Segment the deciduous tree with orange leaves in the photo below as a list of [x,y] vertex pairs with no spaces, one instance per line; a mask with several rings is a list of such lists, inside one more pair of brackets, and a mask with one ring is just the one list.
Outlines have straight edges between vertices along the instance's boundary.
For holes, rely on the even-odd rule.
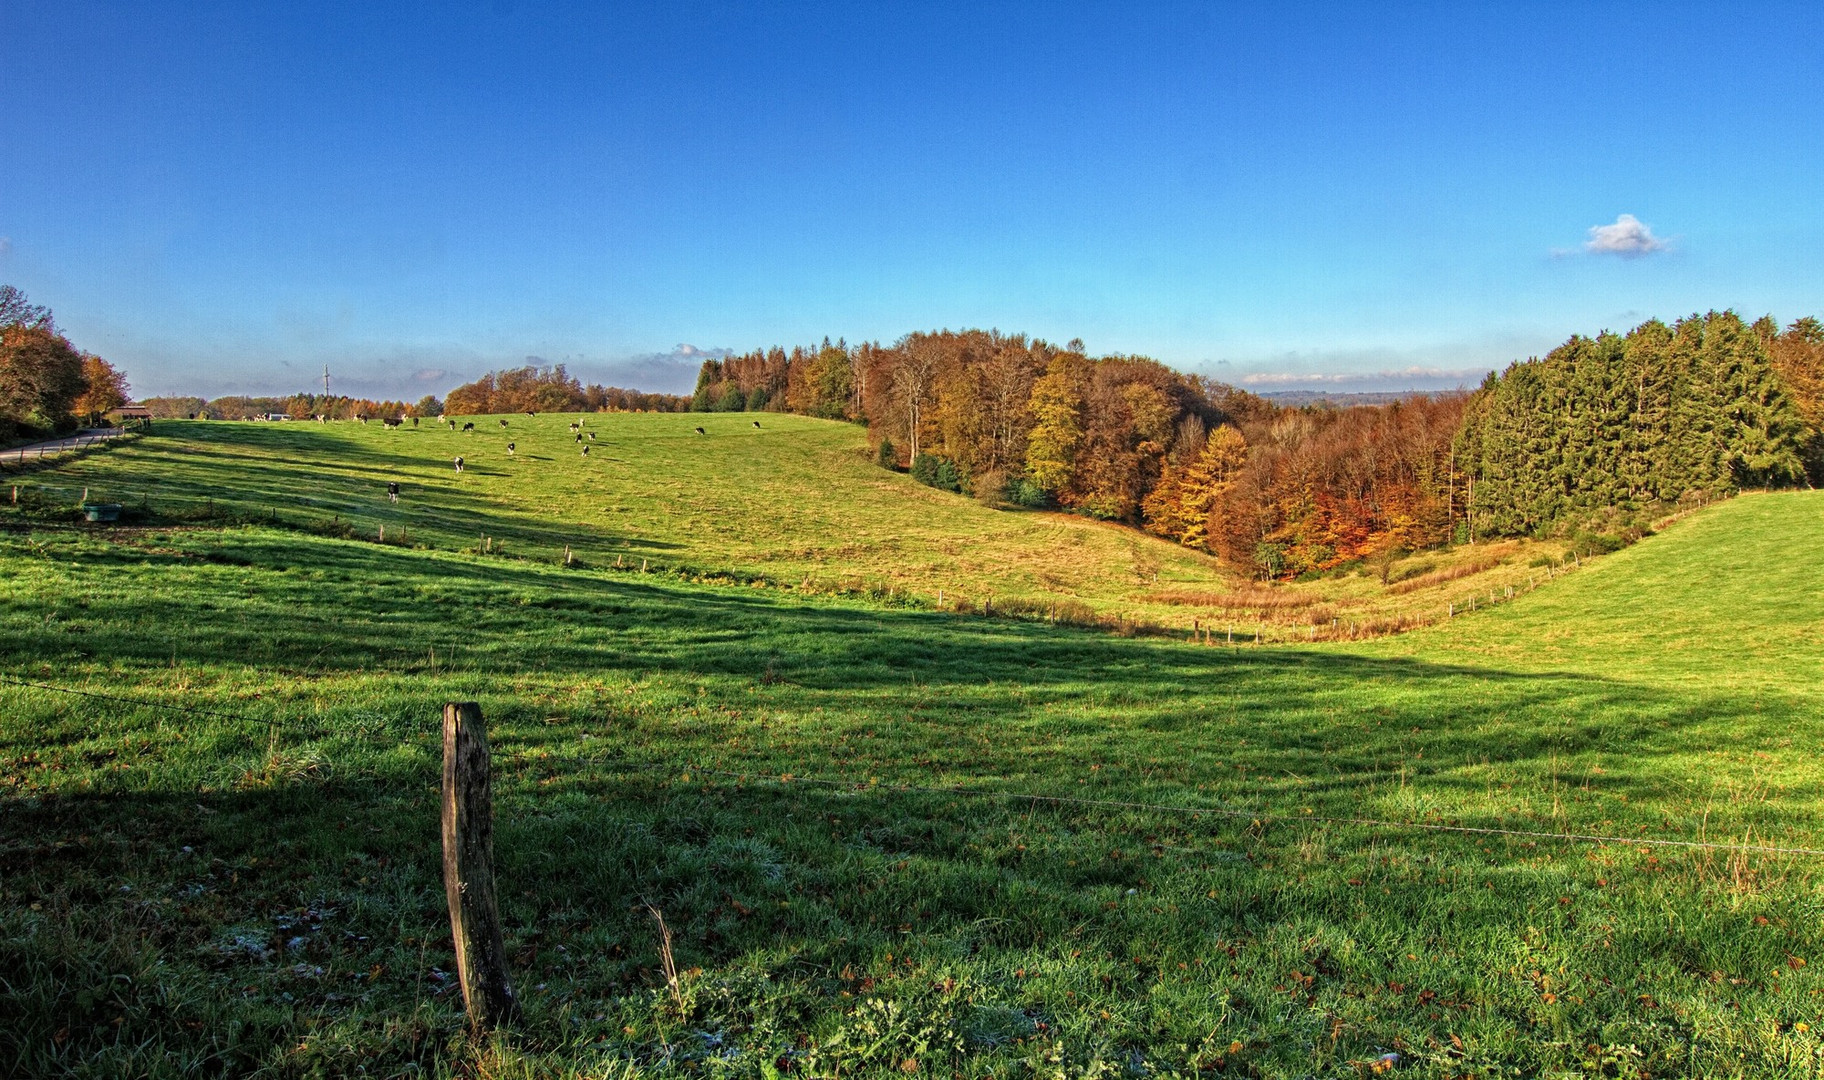
[[82,354],[81,367],[85,388],[74,404],[73,411],[90,424],[99,424],[106,413],[129,403],[129,387],[124,375],[106,360],[94,354]]

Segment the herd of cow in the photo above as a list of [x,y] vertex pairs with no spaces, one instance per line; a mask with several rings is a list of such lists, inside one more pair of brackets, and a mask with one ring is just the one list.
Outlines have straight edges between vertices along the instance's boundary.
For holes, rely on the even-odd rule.
[[[582,443],[580,454],[586,458],[590,453],[590,448],[585,439],[593,441],[596,437],[595,432],[584,432],[584,422],[578,421],[569,424],[569,430],[574,435],[576,443]],[[459,455],[452,459],[453,468],[459,473],[464,470],[464,458]],[[473,432],[476,428],[475,422],[463,422],[460,428],[460,432]],[[509,441],[506,445],[507,456],[514,457],[516,452],[516,442]],[[456,419],[445,417],[445,421],[452,431],[458,430]],[[509,427],[509,421],[503,417],[497,421],[503,429]],[[698,426],[693,429],[697,435],[707,435],[704,427]],[[761,427],[760,421],[754,420],[751,425],[757,429]],[[530,417],[537,416],[536,412],[529,411],[526,415]],[[388,426],[397,426],[397,421],[389,421]],[[414,427],[417,421],[414,417]]]
[[[596,439],[596,433],[584,431],[585,421],[577,421],[569,424],[569,429],[577,443],[581,444],[580,455],[586,458],[590,453],[590,447],[585,440],[592,441]],[[462,422],[459,429],[457,418],[443,417],[444,421],[452,431],[475,432],[476,424],[472,421]],[[381,421],[387,428],[397,428],[403,425],[405,418],[395,417],[381,417]],[[458,454],[452,460],[454,470],[459,473],[464,471],[465,458]],[[510,441],[505,445],[508,457],[516,456],[516,442]],[[354,419],[366,424],[372,418],[358,413]],[[498,418],[499,427],[505,429],[510,426],[507,418]],[[698,436],[707,435],[704,427],[698,426],[693,429]],[[411,417],[410,422],[414,428],[419,425],[419,417]],[[327,416],[312,416],[318,421],[327,422]],[[526,415],[533,418],[537,415],[536,411],[528,411]],[[754,420],[753,427],[761,428],[760,421]]]

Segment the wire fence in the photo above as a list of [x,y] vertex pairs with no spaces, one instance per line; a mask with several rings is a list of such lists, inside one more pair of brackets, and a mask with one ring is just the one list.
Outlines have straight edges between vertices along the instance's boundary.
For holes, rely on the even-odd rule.
[[[784,787],[804,785],[860,792],[889,792],[1003,800],[1012,802],[1148,813],[1164,816],[1209,816],[1245,820],[1258,824],[1316,823],[1376,829],[1479,836],[1493,836],[1571,844],[1587,844],[1682,849],[1765,855],[1824,856],[1824,849],[1771,844],[1641,837],[1395,820],[1353,815],[1286,814],[1222,805],[1181,805],[1141,801],[1064,796],[969,785],[925,785],[799,774],[728,770],[687,761],[625,764],[626,771],[696,774],[726,778],[741,783],[766,783]],[[268,726],[274,718],[260,719],[241,714],[71,688],[0,675],[0,683],[67,695]]]
[[126,429],[110,429],[85,432],[62,438],[0,450],[0,471],[16,471],[41,463],[58,461],[69,455],[80,455],[94,448],[106,449],[113,443],[141,431],[137,428]]

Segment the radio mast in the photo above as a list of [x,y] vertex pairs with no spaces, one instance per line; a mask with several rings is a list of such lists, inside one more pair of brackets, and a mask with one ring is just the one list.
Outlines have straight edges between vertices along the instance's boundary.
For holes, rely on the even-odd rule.
[[323,377],[324,393],[325,397],[328,397],[330,392],[330,375],[328,366],[325,365]]

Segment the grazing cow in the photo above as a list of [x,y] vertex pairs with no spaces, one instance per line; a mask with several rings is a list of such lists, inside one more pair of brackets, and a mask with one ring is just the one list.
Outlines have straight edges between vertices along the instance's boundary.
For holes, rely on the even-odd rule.
[[536,417],[537,413],[535,410],[529,410],[525,413],[529,417]]
[[753,427],[757,429],[761,427],[760,422],[756,420],[757,421],[753,421]]
[[588,433],[588,438],[593,441],[596,437],[595,432]]
[[397,481],[390,481],[388,484],[389,501],[396,504],[399,500],[399,485]]
[[412,427],[417,428],[420,422],[420,418],[414,415],[411,419]]
[[506,450],[509,457],[514,456],[516,448],[516,443],[510,441],[506,446]]
[[446,421],[451,430],[455,430],[457,426],[455,419],[446,419]]
[[574,433],[578,431],[581,425],[575,422],[571,422],[568,426],[568,430]]
[[695,427],[695,434],[702,435],[706,434],[705,430],[702,426]]
[[582,447],[581,454],[582,456],[587,457],[590,451],[590,446],[586,444]]
[[360,423],[364,424],[368,422],[368,416],[364,414],[356,414],[356,418]]
[[403,422],[402,418],[389,417],[382,420],[384,426],[388,428],[397,428],[402,426]]
[[499,420],[499,425],[503,428],[509,427],[508,420],[503,418]]
[[474,430],[475,426],[473,422],[465,422],[462,426],[461,430],[464,432],[469,432]]
[[459,473],[463,471],[464,465],[464,458],[459,455],[453,458],[453,463],[455,471]]
[[580,432],[575,435],[575,441],[579,443],[583,442],[583,436]]

